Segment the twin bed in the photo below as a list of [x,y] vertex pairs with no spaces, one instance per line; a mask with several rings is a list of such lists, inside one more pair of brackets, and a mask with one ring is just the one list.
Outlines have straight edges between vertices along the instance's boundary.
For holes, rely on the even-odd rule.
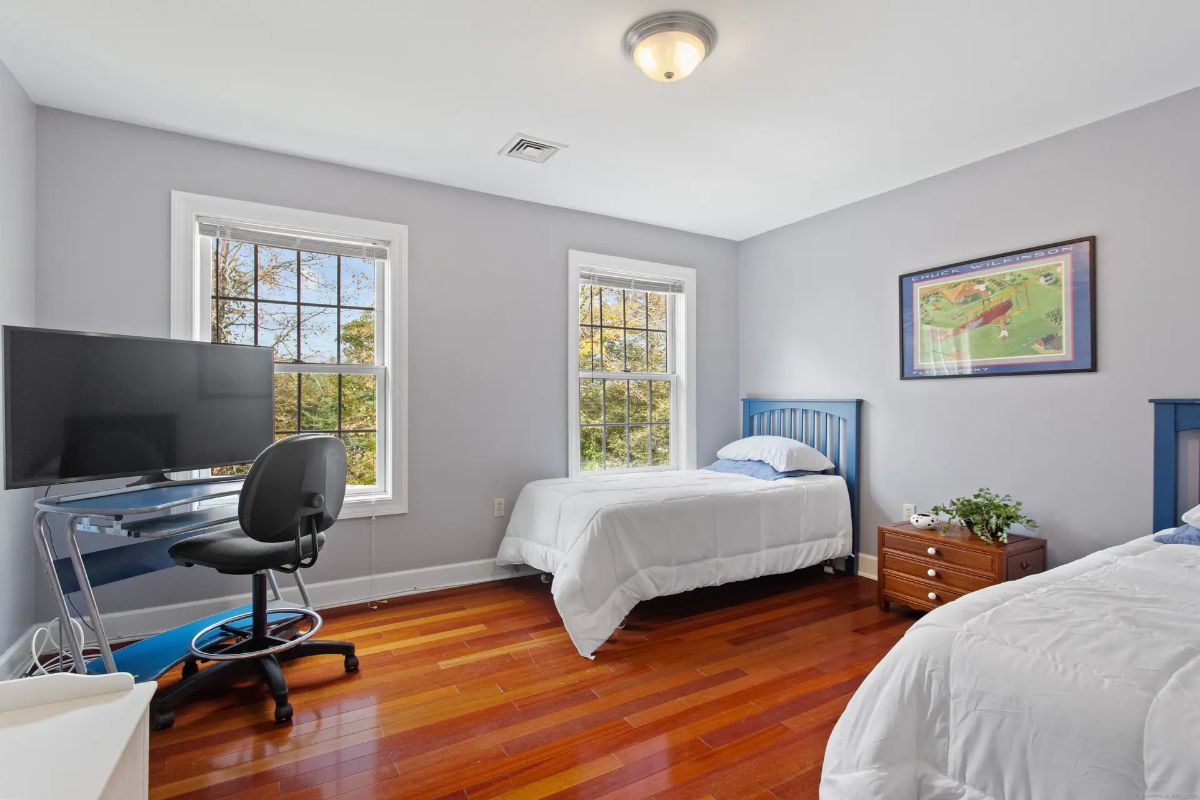
[[771,481],[705,470],[600,475],[530,482],[520,493],[497,558],[499,564],[526,564],[553,575],[552,594],[569,636],[580,653],[591,658],[638,602],[663,595],[790,571],[845,557],[847,571],[856,571],[859,423],[860,401],[788,401],[744,400],[743,405],[743,436],[772,435],[798,440],[823,453],[835,465],[832,471]]
[[[939,608],[919,620],[868,676],[836,725],[827,745],[821,790],[823,800],[886,798],[890,800],[999,800],[1003,798],[1085,798],[1095,800],[1200,796],[1200,760],[1196,756],[1196,738],[1200,733],[1200,546],[1156,543],[1147,535],[1038,575],[977,591]],[[1178,523],[1177,439],[1181,432],[1200,429],[1200,401],[1155,401],[1155,529],[1174,528]]]

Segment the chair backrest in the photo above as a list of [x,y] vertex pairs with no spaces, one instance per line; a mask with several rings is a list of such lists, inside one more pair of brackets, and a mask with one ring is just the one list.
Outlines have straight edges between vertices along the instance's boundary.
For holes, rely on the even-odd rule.
[[244,533],[258,541],[274,542],[295,540],[302,517],[312,516],[318,531],[324,531],[333,525],[339,515],[345,495],[347,465],[345,445],[338,438],[324,434],[301,434],[276,441],[259,454],[246,477],[239,499],[239,520]]

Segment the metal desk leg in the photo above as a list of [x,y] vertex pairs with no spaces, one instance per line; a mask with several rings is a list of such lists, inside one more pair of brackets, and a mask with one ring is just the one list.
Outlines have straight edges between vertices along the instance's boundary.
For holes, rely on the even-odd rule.
[[306,608],[313,609],[312,603],[302,578],[300,574],[300,570],[296,570],[293,574],[296,583],[302,598],[303,604]]
[[267,570],[266,573],[267,578],[274,600],[278,601],[282,599],[281,594],[276,576],[272,570]]
[[67,638],[60,643],[60,648],[64,642],[70,647],[75,671],[85,673],[86,667],[81,646],[75,636],[70,622],[71,616],[67,606],[65,595],[55,567],[55,561],[49,538],[51,534],[46,518],[46,512],[38,511],[35,516],[34,527],[35,542],[48,577],[59,612],[61,637],[61,626],[65,625],[68,632]]
[[70,555],[81,593],[84,598],[90,620],[97,637],[102,659],[107,673],[115,673],[117,670],[92,587],[88,578],[76,537],[76,525],[79,517],[71,514],[67,523],[67,538]]

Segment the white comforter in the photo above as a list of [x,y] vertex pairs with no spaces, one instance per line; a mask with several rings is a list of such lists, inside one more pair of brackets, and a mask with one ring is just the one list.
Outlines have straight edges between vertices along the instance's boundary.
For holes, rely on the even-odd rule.
[[701,587],[790,571],[851,553],[850,507],[845,481],[837,475],[816,475],[769,481],[738,475],[699,470],[598,476],[534,481],[522,489],[497,557],[498,564],[527,564],[554,575],[552,594],[567,631],[580,654],[591,657],[639,601]]
[[1200,790],[1200,762],[1195,745],[1200,737],[1200,547],[1156,544],[1148,537],[1100,552],[1043,574],[976,592],[938,609],[917,622],[861,685],[835,728],[827,746],[821,789],[822,800],[850,798],[900,800],[1070,800],[1139,800],[1145,797],[1195,797]]

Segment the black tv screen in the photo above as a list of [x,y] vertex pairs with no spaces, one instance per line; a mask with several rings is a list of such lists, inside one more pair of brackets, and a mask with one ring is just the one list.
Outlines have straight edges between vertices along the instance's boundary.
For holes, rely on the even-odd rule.
[[3,332],[5,443],[5,484],[7,489],[103,478],[154,475],[162,472],[198,469],[252,461],[273,439],[273,356],[269,348],[4,326]]

